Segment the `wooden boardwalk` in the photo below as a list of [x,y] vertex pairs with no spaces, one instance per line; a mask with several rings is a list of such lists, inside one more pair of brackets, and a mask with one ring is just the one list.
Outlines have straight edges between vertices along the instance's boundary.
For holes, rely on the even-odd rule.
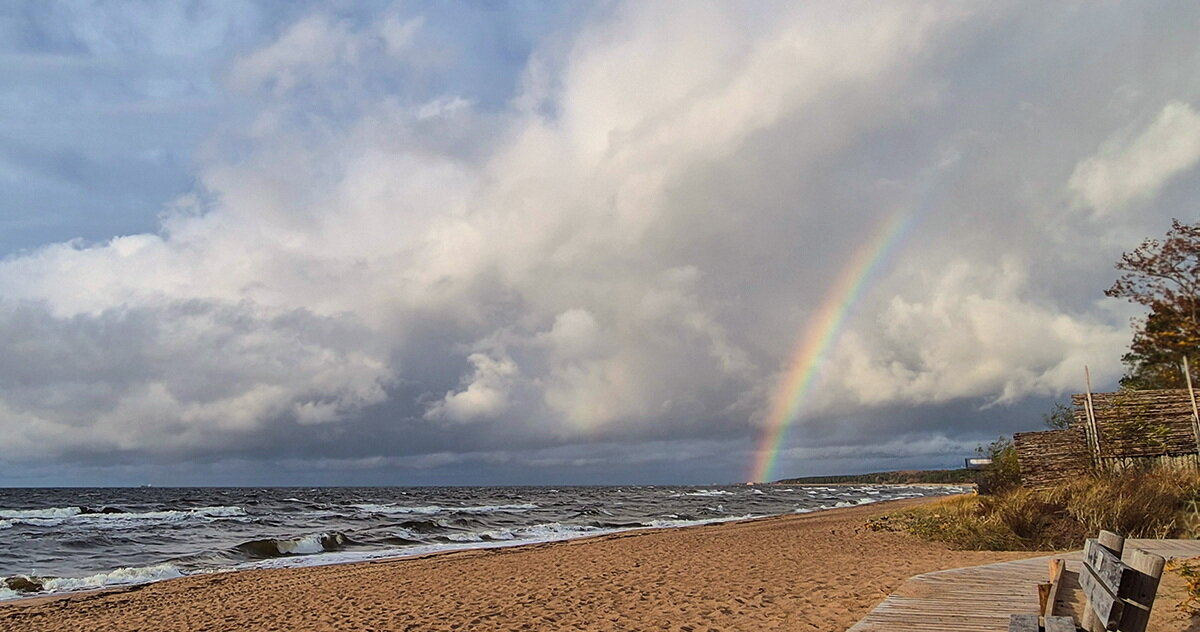
[[[1066,553],[1001,563],[928,573],[910,578],[858,623],[847,632],[1006,632],[1011,614],[1038,614],[1038,583],[1046,581],[1049,560],[1056,557],[1067,560],[1066,574],[1076,578],[1080,568],[1081,551]],[[1172,540],[1130,539],[1125,542],[1125,550],[1142,549],[1168,558],[1200,556],[1200,540]],[[1070,581],[1061,597],[1059,614],[1079,609],[1076,596],[1078,584]]]

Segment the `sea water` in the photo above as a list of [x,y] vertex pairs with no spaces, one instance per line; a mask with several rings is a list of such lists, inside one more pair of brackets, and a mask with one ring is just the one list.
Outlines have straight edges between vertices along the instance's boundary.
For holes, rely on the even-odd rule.
[[883,500],[964,492],[967,488],[950,486],[764,486],[718,487],[640,486],[602,487],[274,488],[162,488],[0,489],[0,599],[150,582],[187,575],[259,567],[300,566],[426,554],[440,551],[554,541],[640,528],[667,528],[854,506]]

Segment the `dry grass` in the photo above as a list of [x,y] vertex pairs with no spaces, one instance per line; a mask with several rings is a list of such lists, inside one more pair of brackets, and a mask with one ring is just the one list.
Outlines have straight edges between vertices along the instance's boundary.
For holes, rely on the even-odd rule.
[[1144,472],[1081,479],[1053,489],[1043,490],[1012,489],[993,496],[959,497],[875,518],[868,523],[870,528],[903,531],[928,539],[944,542],[955,548],[974,550],[1050,550],[1080,548],[1085,538],[1105,529],[1130,537],[1195,537],[1196,500],[1200,499],[1200,473],[1174,470],[1156,470]]

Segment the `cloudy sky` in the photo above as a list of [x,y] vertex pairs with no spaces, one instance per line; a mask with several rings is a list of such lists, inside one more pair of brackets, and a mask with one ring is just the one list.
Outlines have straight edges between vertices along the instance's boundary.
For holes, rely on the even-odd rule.
[[1082,386],[1086,364],[1098,389],[1115,385],[1134,307],[1103,296],[1119,254],[1200,209],[1200,4],[1189,2],[386,3],[336,2],[30,2],[0,9],[0,485],[127,484],[337,484],[709,483],[747,480],[778,389],[838,278],[884,227],[902,222],[853,298],[813,370],[813,384],[783,443],[775,476],[958,465],[982,440],[1041,426],[1041,413]]

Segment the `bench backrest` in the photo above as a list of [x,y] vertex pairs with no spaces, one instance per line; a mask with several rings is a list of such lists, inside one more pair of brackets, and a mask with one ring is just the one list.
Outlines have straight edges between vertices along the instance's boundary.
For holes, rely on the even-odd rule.
[[1123,538],[1110,532],[1102,532],[1100,538],[1087,540],[1085,544],[1083,566],[1080,576],[1080,584],[1087,599],[1084,627],[1091,632],[1114,630],[1121,632],[1145,632],[1151,609],[1165,562],[1164,558],[1138,550],[1131,551],[1127,561],[1122,561]]

